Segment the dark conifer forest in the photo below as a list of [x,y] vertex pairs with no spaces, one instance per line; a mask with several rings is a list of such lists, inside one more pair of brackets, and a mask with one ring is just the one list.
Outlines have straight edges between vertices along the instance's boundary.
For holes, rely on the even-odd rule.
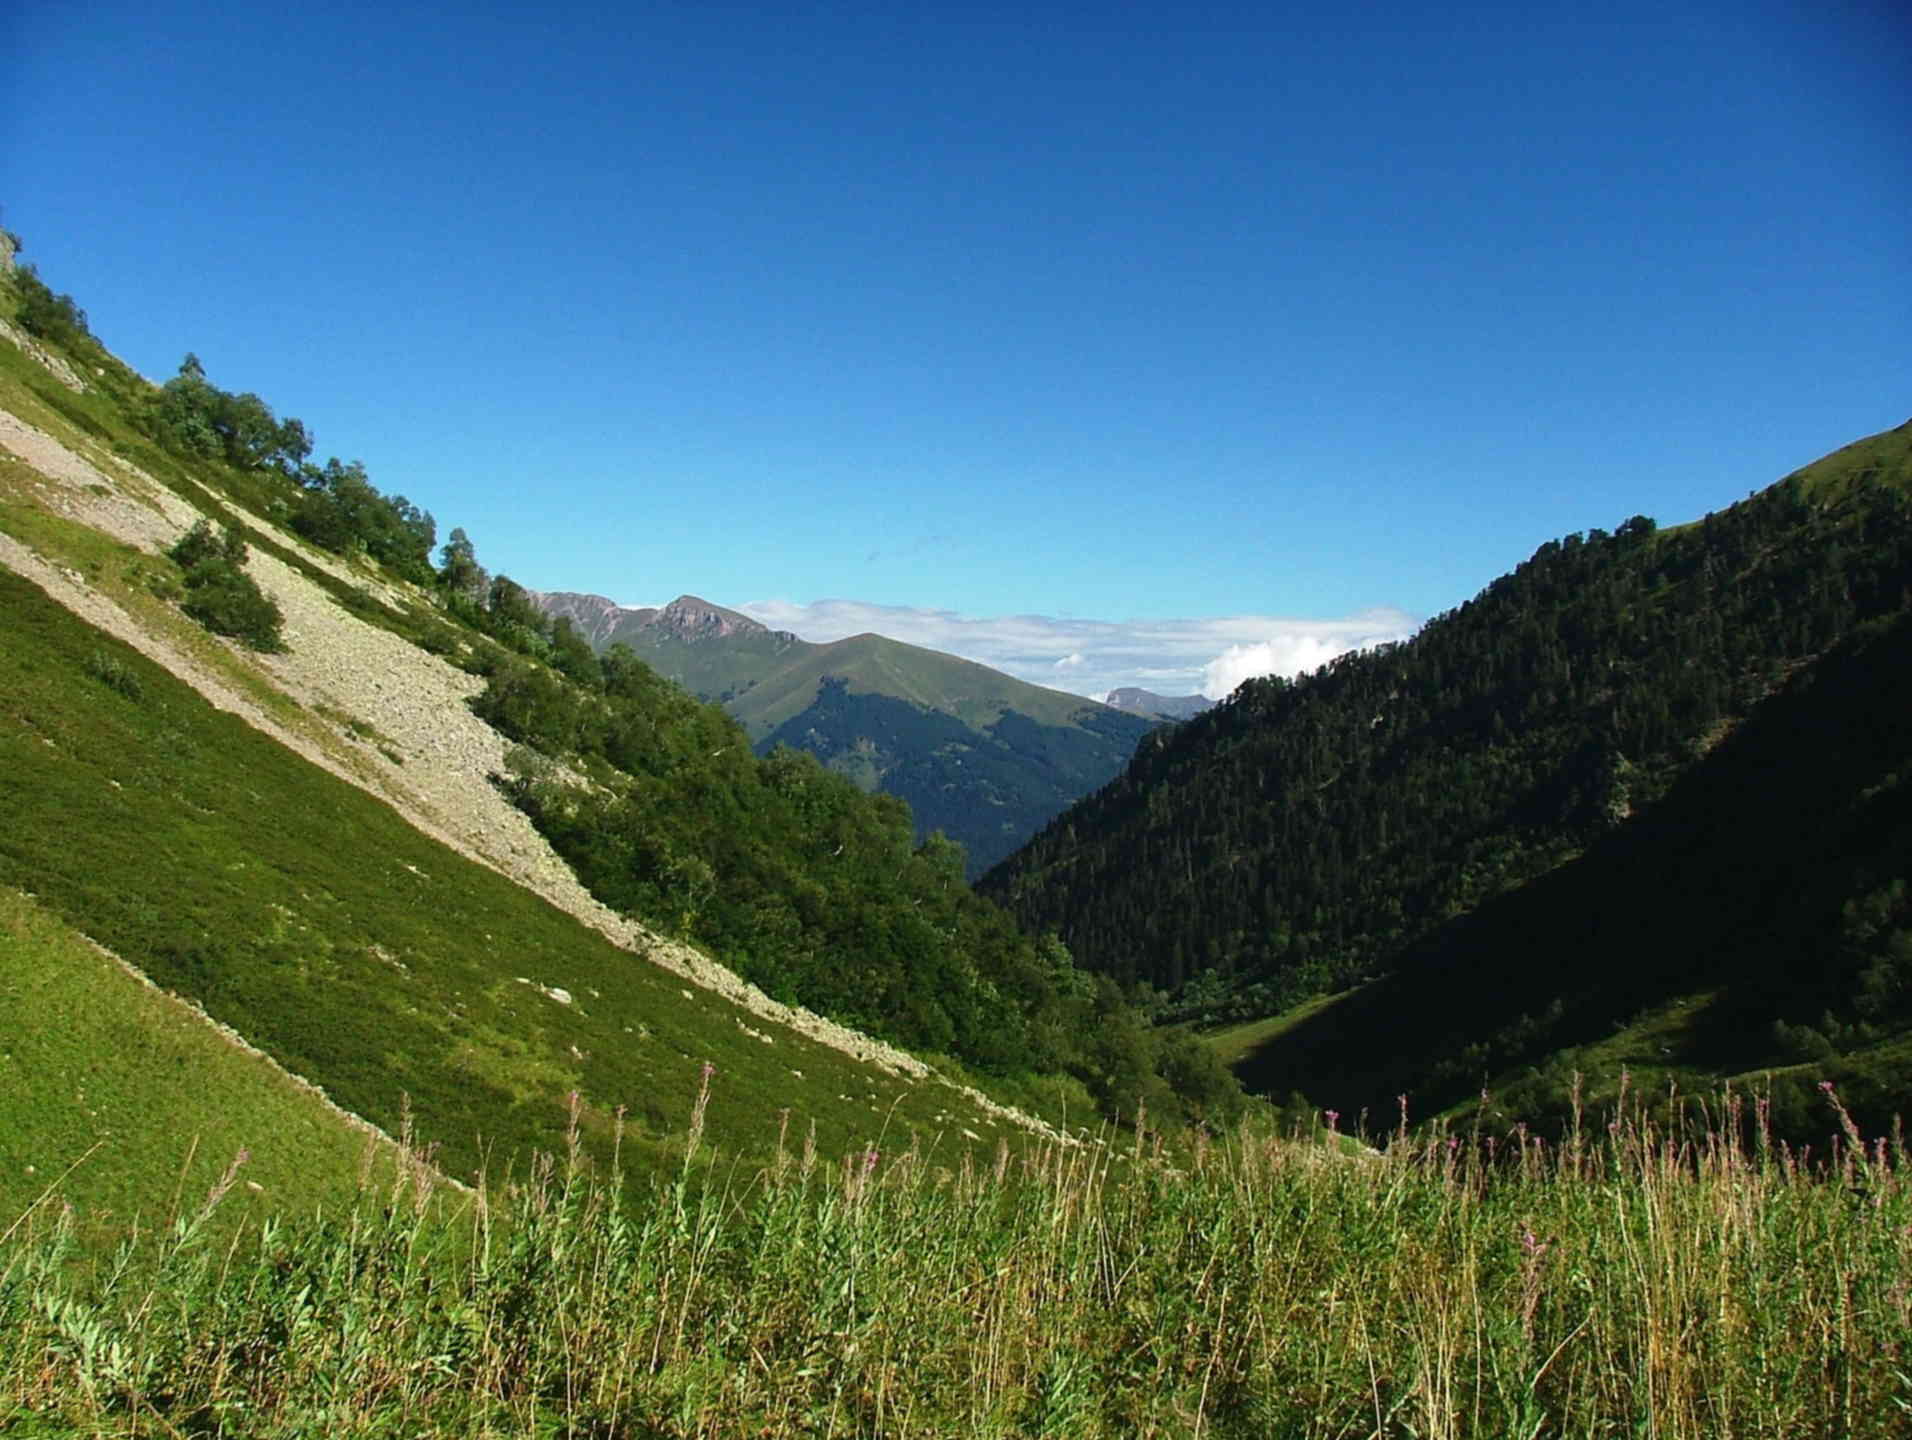
[[[1804,817],[1803,799],[1894,786],[1912,724],[1903,694],[1874,685],[1874,673],[1906,665],[1898,630],[1877,631],[1912,604],[1912,424],[1847,448],[1726,510],[1669,530],[1644,517],[1556,541],[1404,644],[1346,656],[1299,681],[1252,680],[1212,712],[1146,740],[1124,776],[1065,814],[981,882],[1031,929],[1057,931],[1082,965],[1172,993],[1171,1013],[1206,1022],[1272,1015],[1299,1002],[1445,964],[1434,992],[1387,990],[1397,1020],[1424,1038],[1493,1034],[1526,1012],[1561,1014],[1585,973],[1635,966],[1643,935],[1568,950],[1596,917],[1654,906],[1680,911],[1689,951],[1730,918],[1660,889],[1581,887],[1529,930],[1512,969],[1526,998],[1492,1025],[1442,1027],[1450,1009],[1479,1003],[1485,981],[1454,959],[1458,921],[1583,857],[1644,844],[1646,821],[1695,768],[1762,711],[1801,716],[1792,754],[1761,727],[1761,763],[1785,774],[1764,797],[1751,761],[1735,761],[1735,783],[1711,794],[1726,833],[1783,847],[1790,832],[1778,796]],[[1760,1011],[1762,1042],[1777,1060],[1837,1052],[1864,1039],[1850,1025],[1883,1021],[1826,991],[1874,972],[1857,960],[1807,981],[1771,979],[1793,999]],[[1820,880],[1870,915],[1880,954],[1903,942],[1903,855]],[[1886,738],[1865,752],[1868,769],[1833,786],[1811,751],[1848,746],[1841,707],[1879,710]],[[1313,1050],[1312,1062],[1249,1068],[1257,1089],[1336,1089]],[[1449,1044],[1442,1074],[1462,1091],[1501,1061],[1549,1048],[1534,1042],[1458,1058]],[[1786,973],[1801,939],[1775,931],[1744,967],[1772,978]],[[1425,1064],[1375,1070],[1376,1094],[1432,1075]],[[1631,983],[1626,1004],[1640,1006],[1677,986]],[[1340,1044],[1382,1045],[1379,1034],[1341,1025]]]

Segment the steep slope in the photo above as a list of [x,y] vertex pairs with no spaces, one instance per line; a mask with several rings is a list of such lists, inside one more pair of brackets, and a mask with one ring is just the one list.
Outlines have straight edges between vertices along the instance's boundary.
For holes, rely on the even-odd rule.
[[[590,1140],[608,1146],[623,1106],[627,1160],[661,1162],[695,1095],[703,1062],[722,1072],[710,1133],[729,1149],[758,1151],[774,1137],[775,1111],[794,1103],[832,1150],[859,1145],[892,1113],[898,1124],[990,1134],[1001,1117],[931,1079],[914,1059],[766,1002],[748,1009],[666,967],[673,946],[622,949],[503,876],[429,839],[386,804],[287,750],[0,568],[0,805],[11,818],[0,839],[0,883],[33,893],[42,907],[182,994],[352,1110],[393,1131],[407,1102],[455,1176],[558,1145],[566,1122],[565,1095],[579,1093]],[[150,1119],[167,1132],[184,1123],[177,1099],[164,1090],[145,1096]]]
[[[0,884],[33,894],[55,922],[102,943],[358,1113],[395,1130],[408,1097],[421,1133],[440,1141],[453,1175],[561,1143],[575,1091],[588,1146],[609,1148],[623,1108],[626,1161],[661,1162],[696,1098],[703,1064],[716,1065],[709,1134],[740,1155],[774,1144],[779,1109],[816,1122],[826,1153],[867,1143],[885,1124],[990,1143],[1029,1124],[902,1051],[767,996],[692,947],[664,939],[596,901],[495,783],[510,746],[464,705],[484,682],[440,657],[479,663],[491,642],[445,621],[435,600],[370,565],[318,550],[267,517],[296,513],[300,492],[272,475],[172,455],[144,430],[155,391],[97,347],[60,377],[16,344],[0,344],[0,807]],[[202,515],[244,526],[247,572],[284,611],[287,653],[263,656],[212,637],[179,613],[180,569],[164,552]],[[133,1108],[161,1139],[185,1147],[191,1122],[157,1074]],[[44,1117],[66,1141],[29,1161],[39,1173],[84,1149],[84,1084],[64,1093],[81,1112]],[[8,986],[37,951],[7,949]]]
[[[407,1105],[453,1175],[516,1163],[575,1134],[600,1157],[622,1143],[626,1166],[664,1165],[706,1083],[711,1103],[703,1134],[739,1158],[774,1147],[782,1119],[812,1125],[826,1155],[917,1132],[959,1150],[1053,1130],[970,1085],[975,1065],[996,1093],[1080,1119],[1147,1101],[1162,1119],[1179,1112],[1168,1076],[1198,1076],[1214,1101],[1240,1103],[1230,1078],[1180,1057],[1121,1001],[955,882],[949,846],[915,851],[902,808],[805,763],[760,762],[733,723],[628,657],[605,664],[550,624],[506,577],[485,577],[460,530],[432,567],[432,517],[373,488],[360,466],[307,464],[310,436],[257,398],[218,390],[190,357],[176,380],[154,388],[99,347],[79,319],[58,338],[0,345],[0,806],[0,885],[33,895],[55,922],[105,945],[290,1070],[389,1130]],[[928,1061],[843,1023],[848,1016],[914,1042],[974,1039],[959,1060]],[[272,619],[241,644],[211,635],[235,596]],[[154,1075],[142,1112],[162,1131],[181,1114]],[[636,816],[644,829],[608,835],[587,822]],[[546,746],[568,724],[572,732],[549,761],[520,741]],[[836,1019],[791,1002],[825,997]]]
[[[196,1207],[243,1150],[241,1197],[278,1210],[336,1206],[350,1198],[365,1160],[391,1161],[392,1142],[175,997],[164,993],[17,890],[0,887],[0,1008],[8,1021],[0,1049],[0,1213],[12,1224],[44,1195],[57,1194],[102,1227],[143,1213],[149,1225],[166,1221],[170,1206]],[[152,1124],[155,1101],[163,1105],[165,1125]]]
[[1301,1019],[1248,1056],[1242,1068],[1254,1084],[1281,1094],[1297,1089],[1344,1112],[1385,1114],[1404,1091],[1422,1111],[1455,1105],[1489,1089],[1499,1108],[1531,1119],[1565,1115],[1575,1070],[1598,1074],[1589,1102],[1607,1099],[1623,1066],[1650,1093],[1676,1079],[1697,1090],[1712,1076],[1778,1071],[1752,1087],[1769,1092],[1780,1134],[1816,1139],[1826,1127],[1817,1080],[1830,1077],[1869,1133],[1883,1133],[1912,1097],[1912,655],[1912,612],[1861,626],[1821,661],[1806,667],[1697,764],[1644,816],[1599,838],[1585,855],[1444,925],[1397,957],[1392,973]]
[[1554,869],[1655,803],[1681,774],[1779,685],[1862,623],[1904,609],[1912,566],[1912,424],[1853,445],[1730,509],[1664,533],[1645,518],[1545,545],[1527,562],[1402,645],[1344,658],[1299,682],[1253,681],[1219,708],[1144,743],[1123,777],[1064,815],[982,882],[1032,927],[1055,927],[1085,965],[1187,994],[1187,1013],[1252,1017],[1391,969],[1439,926]]
[[895,795],[910,804],[920,840],[937,829],[964,847],[971,878],[1014,849],[1064,807],[1114,777],[1159,716],[1127,714],[1076,696],[1021,682],[985,666],[869,633],[816,645],[689,595],[660,608],[624,609],[598,596],[556,591],[537,597],[548,614],[568,618],[600,653],[620,644],[695,695],[720,704],[743,726],[761,755],[781,744],[809,752],[863,788]]

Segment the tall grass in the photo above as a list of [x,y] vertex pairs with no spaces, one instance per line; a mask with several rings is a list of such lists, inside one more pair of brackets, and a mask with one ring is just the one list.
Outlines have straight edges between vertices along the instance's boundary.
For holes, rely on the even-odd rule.
[[789,1134],[755,1173],[724,1169],[699,1142],[705,1100],[696,1107],[682,1168],[636,1191],[593,1169],[581,1148],[459,1198],[432,1197],[426,1167],[402,1167],[342,1215],[266,1222],[226,1249],[200,1243],[197,1217],[139,1237],[85,1282],[63,1260],[71,1225],[50,1203],[17,1220],[0,1247],[0,1429],[9,1421],[114,1434],[550,1435],[1887,1436],[1912,1425],[1912,1214],[1904,1144],[1841,1135],[1821,1161],[1767,1142],[1756,1115],[1728,1097],[1703,1129],[1663,1131],[1640,1109],[1550,1146],[1523,1134],[1396,1136],[1384,1153],[1244,1131],[1176,1156],[1151,1138],[942,1165],[934,1147],[826,1156]]

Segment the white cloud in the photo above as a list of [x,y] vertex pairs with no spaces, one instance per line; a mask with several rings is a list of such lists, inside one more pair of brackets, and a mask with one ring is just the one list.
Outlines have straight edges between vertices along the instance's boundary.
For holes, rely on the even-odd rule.
[[803,605],[773,599],[733,607],[773,628],[791,631],[812,642],[826,642],[868,632],[973,660],[1030,682],[1098,698],[1121,686],[1138,686],[1170,697],[1198,692],[1220,699],[1250,676],[1277,673],[1293,676],[1349,650],[1410,636],[1419,622],[1398,609],[1381,607],[1338,619],[1300,619],[1251,615],[1200,619],[1133,619],[1120,622],[1037,616],[972,617],[953,611],[829,599]]
[[1265,641],[1232,645],[1204,666],[1202,692],[1214,700],[1226,696],[1248,679],[1277,674],[1290,678],[1318,668],[1344,653],[1408,638],[1417,626],[1403,613],[1395,611],[1369,611],[1340,622],[1283,622]]

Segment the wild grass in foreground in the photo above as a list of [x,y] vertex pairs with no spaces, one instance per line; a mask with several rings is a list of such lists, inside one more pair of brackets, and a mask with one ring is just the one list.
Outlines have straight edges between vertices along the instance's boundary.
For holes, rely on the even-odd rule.
[[1772,1144],[1729,1096],[1709,1131],[1663,1133],[1641,1112],[1553,1148],[1523,1135],[1402,1137],[1378,1156],[1243,1131],[1175,1166],[1145,1141],[1119,1166],[1105,1147],[1059,1148],[945,1171],[935,1153],[865,1151],[830,1161],[793,1142],[758,1173],[725,1172],[706,1159],[699,1105],[683,1170],[635,1193],[590,1170],[580,1150],[455,1204],[427,1203],[426,1170],[369,1191],[346,1214],[268,1224],[231,1249],[202,1244],[191,1220],[128,1244],[120,1264],[78,1281],[64,1264],[67,1225],[47,1207],[13,1221],[0,1244],[0,1430],[128,1435],[590,1435],[1891,1436],[1912,1425],[1912,1210],[1902,1141],[1864,1143],[1850,1128],[1819,1164]]

